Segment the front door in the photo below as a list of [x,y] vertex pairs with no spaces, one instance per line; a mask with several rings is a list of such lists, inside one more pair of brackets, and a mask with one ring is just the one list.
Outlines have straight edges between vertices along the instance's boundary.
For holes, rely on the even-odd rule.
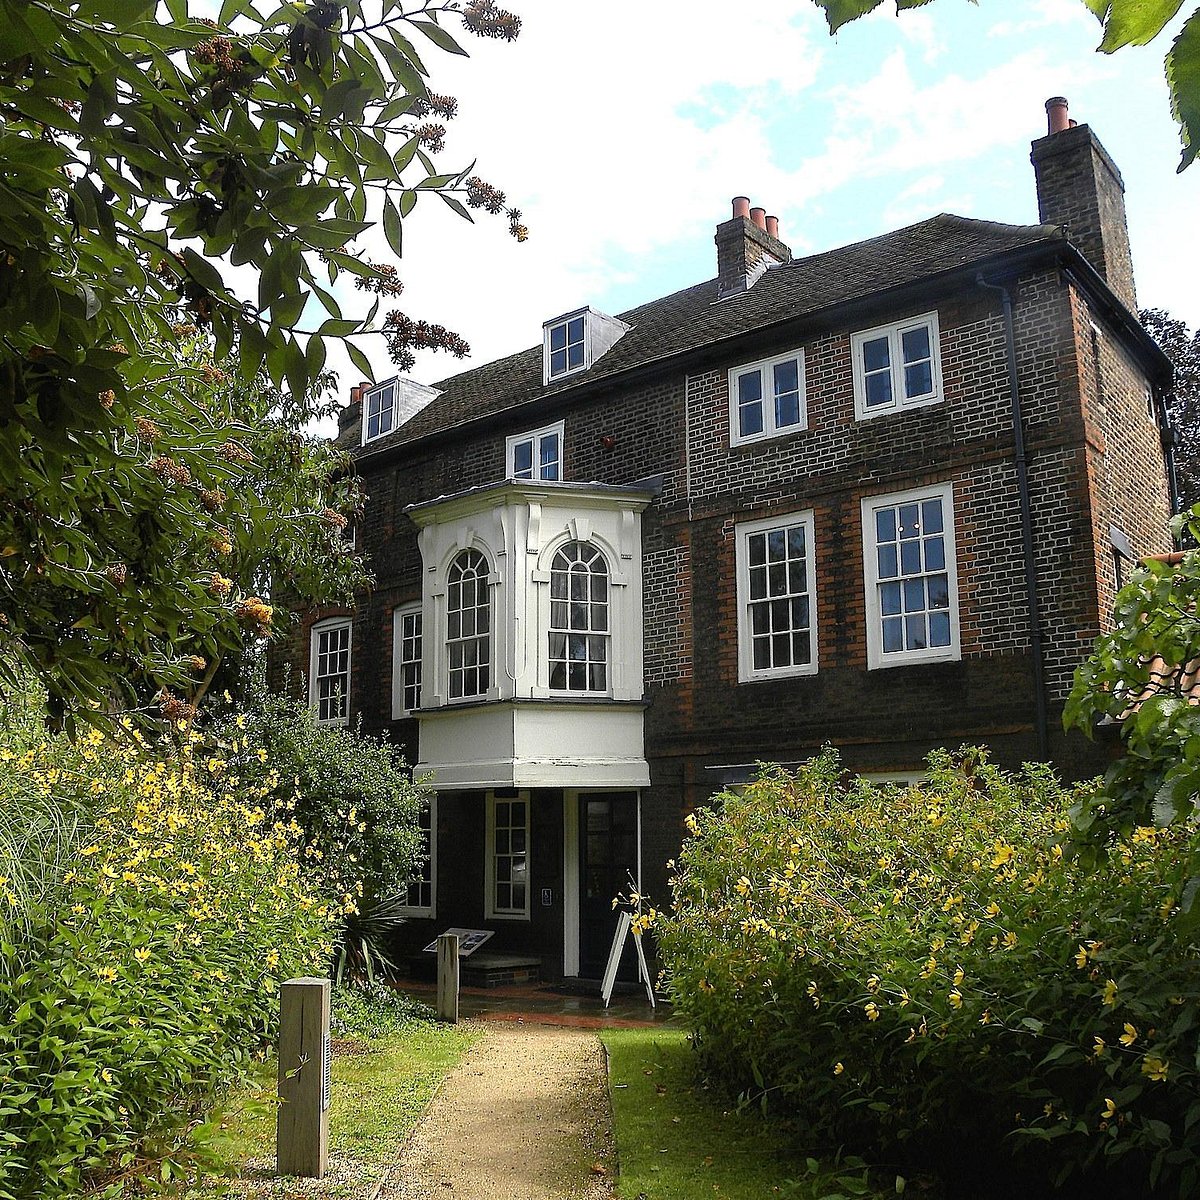
[[[609,954],[619,914],[611,902],[618,895],[627,895],[630,889],[630,876],[637,878],[637,794],[630,792],[600,792],[579,796],[580,864],[580,975],[586,978],[601,978]],[[636,961],[630,937],[618,977],[636,980]]]

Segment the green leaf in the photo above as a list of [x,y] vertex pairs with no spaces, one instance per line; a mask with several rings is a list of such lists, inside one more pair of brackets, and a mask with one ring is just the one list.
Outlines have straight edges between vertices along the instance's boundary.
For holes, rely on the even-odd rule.
[[352,362],[362,373],[363,377],[373,383],[375,382],[375,374],[368,358],[360,349],[348,340],[343,344]]
[[392,250],[398,257],[402,256],[402,228],[400,216],[389,194],[384,196],[383,209],[383,228],[388,243]]
[[432,22],[414,20],[409,23],[414,27],[421,30],[431,41],[441,49],[452,54],[467,56],[467,52],[461,48],[452,36],[448,32]]
[[469,222],[474,223],[474,218],[470,211],[455,197],[445,192],[438,192],[441,199],[454,211]]
[[1183,149],[1178,171],[1184,170],[1200,152],[1200,9],[1188,18],[1165,60],[1166,76],[1170,92],[1172,112],[1179,124]]
[[871,12],[881,4],[883,0],[815,0],[824,11],[831,34],[837,32],[842,26]]
[[1182,0],[1112,0],[1105,27],[1104,36],[1099,48],[1107,54],[1125,45],[1144,45],[1157,36],[1178,11],[1182,4]]

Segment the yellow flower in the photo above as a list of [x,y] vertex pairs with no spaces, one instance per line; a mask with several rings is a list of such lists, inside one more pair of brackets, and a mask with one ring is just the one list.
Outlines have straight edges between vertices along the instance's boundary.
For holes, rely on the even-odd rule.
[[956,986],[949,994],[948,998],[951,1005],[955,1010],[961,1009],[963,1001],[963,995]]
[[834,1065],[833,1072],[835,1076],[840,1075],[844,1072],[844,1067],[843,1063],[839,1061]]
[[954,973],[953,982],[955,986],[961,985],[964,979],[964,971],[961,966],[957,966]]
[[1116,1005],[1117,999],[1118,986],[1114,980],[1108,979],[1104,987],[1102,997],[1102,1004],[1111,1007]]
[[1125,1047],[1130,1047],[1136,1042],[1138,1035],[1137,1028],[1127,1021],[1124,1025],[1124,1032],[1120,1035],[1119,1040]]
[[1098,1036],[1094,1036],[1093,1041],[1093,1048],[1092,1052],[1094,1057],[1099,1058],[1105,1055],[1107,1048],[1105,1040]]
[[873,1022],[879,1019],[880,1012],[878,1007],[873,1001],[868,1003],[863,1007],[868,1020]]
[[993,918],[999,915],[1001,911],[999,905],[992,901],[987,907],[985,911],[988,916]]
[[1018,943],[1017,933],[1010,931],[1005,934],[1003,941],[1004,946],[1009,949],[1015,948]]
[[147,948],[142,948],[134,951],[134,957],[141,963],[147,962],[152,956],[151,951]]
[[872,975],[867,981],[866,987],[869,993],[873,994],[877,993],[881,982],[880,978],[876,975]]
[[1147,1055],[1141,1065],[1141,1072],[1154,1081],[1165,1081],[1168,1076],[1169,1062],[1154,1055]]
[[1015,852],[1015,847],[1009,844],[997,840],[995,843],[995,854],[992,861],[992,865],[993,869],[1001,867],[1008,863],[1012,858]]
[[1075,958],[1075,962],[1078,968],[1082,969],[1086,967],[1088,960],[1088,953],[1085,947],[1081,944],[1078,948]]
[[96,973],[100,979],[107,981],[115,980],[119,974],[113,967],[103,967],[98,969]]
[[937,966],[937,960],[931,956],[927,961],[925,965],[919,973],[921,978],[929,979],[934,973]]
[[981,1025],[987,1025],[991,1023],[992,1018],[989,1010],[985,1009],[978,1020]]
[[1103,1118],[1110,1119],[1116,1115],[1117,1110],[1114,1101],[1110,1098],[1106,1098],[1104,1107],[1101,1114]]

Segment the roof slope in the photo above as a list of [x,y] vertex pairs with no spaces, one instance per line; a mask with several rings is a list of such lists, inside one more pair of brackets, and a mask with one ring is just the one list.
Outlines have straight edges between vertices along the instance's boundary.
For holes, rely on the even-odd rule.
[[[716,278],[616,315],[632,327],[590,370],[546,386],[542,381],[543,352],[541,345],[472,369],[434,385],[443,393],[397,430],[360,451],[364,456],[556,393],[567,393],[579,386],[794,317],[806,315],[1040,243],[1063,244],[1060,228],[1046,225],[1020,226],[970,219],[944,213],[927,220],[865,241],[798,259],[765,273],[748,291],[718,303]],[[338,437],[339,445],[356,448],[362,438],[357,421]]]

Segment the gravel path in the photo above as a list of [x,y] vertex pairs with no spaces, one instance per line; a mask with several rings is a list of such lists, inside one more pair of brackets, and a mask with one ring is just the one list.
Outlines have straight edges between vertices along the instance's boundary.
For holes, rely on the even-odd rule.
[[458,1200],[613,1200],[610,1176],[615,1170],[604,1050],[593,1032],[517,1022],[495,1022],[446,1081],[405,1147],[378,1200],[429,1200],[434,1197]]

